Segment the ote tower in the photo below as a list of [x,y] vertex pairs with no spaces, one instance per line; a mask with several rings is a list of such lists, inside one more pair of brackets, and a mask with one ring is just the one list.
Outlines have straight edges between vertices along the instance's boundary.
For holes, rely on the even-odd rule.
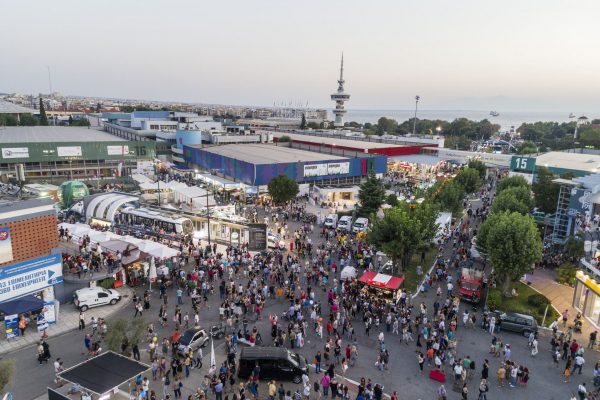
[[347,111],[344,107],[344,103],[349,100],[351,94],[345,93],[344,89],[343,68],[343,54],[342,52],[340,75],[338,82],[338,87],[337,92],[331,95],[331,100],[335,101],[336,105],[333,113],[335,116],[335,121],[334,126],[340,128],[344,126],[343,117]]

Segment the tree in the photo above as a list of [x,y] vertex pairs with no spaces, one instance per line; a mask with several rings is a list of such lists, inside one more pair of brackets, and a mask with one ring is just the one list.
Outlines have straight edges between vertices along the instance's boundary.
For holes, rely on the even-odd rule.
[[457,214],[462,210],[464,197],[464,188],[452,180],[448,179],[436,182],[429,190],[426,195],[426,200],[433,204],[437,204],[441,211],[448,211]]
[[12,115],[8,114],[0,114],[0,126],[16,126],[18,125],[18,121],[16,117]]
[[40,96],[39,101],[40,123],[40,125],[44,126],[48,126],[48,119],[45,110],[44,104],[42,99]]
[[545,213],[553,213],[556,211],[560,188],[561,186],[553,182],[554,176],[547,168],[542,166],[537,168],[536,181],[533,183],[532,188],[534,195],[535,206],[541,211]]
[[7,386],[9,385],[13,377],[15,366],[15,361],[12,359],[7,359],[0,361],[0,394],[4,394]]
[[533,206],[533,200],[530,191],[528,187],[518,186],[520,187],[510,187],[500,192],[495,199],[492,206],[492,212],[499,213],[507,211],[510,212],[517,212],[523,215],[529,214]]
[[382,135],[386,133],[390,134],[394,134],[395,133],[398,126],[397,121],[393,119],[390,119],[385,117],[381,117],[378,121],[377,126],[377,135],[381,136]]
[[472,168],[467,167],[460,171],[455,178],[455,182],[463,187],[465,193],[472,193],[476,191],[481,185],[481,179],[477,170]]
[[506,177],[500,180],[497,185],[496,191],[496,195],[505,190],[512,187],[529,187],[529,183],[525,179],[523,176],[517,175],[518,176]]
[[307,123],[305,113],[302,113],[300,128],[301,130],[305,130],[307,127]]
[[381,181],[375,177],[375,175],[371,173],[363,184],[361,184],[358,195],[360,204],[359,209],[359,214],[368,217],[377,211],[384,201],[385,193],[385,189]]
[[478,172],[481,179],[484,179],[486,175],[487,168],[485,164],[480,160],[470,160],[467,166],[470,168],[476,169]]
[[519,146],[518,150],[518,154],[530,154],[535,153],[539,150],[538,149],[534,142],[529,141],[525,141]]
[[278,142],[284,143],[287,142],[292,142],[292,140],[289,136],[285,135],[281,136],[278,140]]
[[69,115],[68,122],[69,126],[72,126],[73,122],[73,119],[71,115]]
[[579,140],[582,145],[588,147],[600,148],[600,129],[596,128],[589,128],[582,132],[579,136]]
[[477,248],[488,257],[500,282],[502,282],[502,293],[504,297],[509,297],[511,283],[533,269],[534,263],[541,260],[542,252],[542,245],[538,229],[532,217],[514,213],[502,212],[504,213],[492,213],[481,225],[477,237]]
[[130,355],[130,349],[136,344],[140,344],[146,329],[146,322],[141,318],[135,318],[130,320],[118,319],[109,325],[105,340],[109,350],[127,355]]
[[399,202],[398,197],[394,194],[390,194],[386,197],[385,201],[387,204],[393,207],[394,207],[398,206]]
[[307,127],[311,129],[320,129],[321,127],[319,123],[312,121],[307,123]]
[[20,117],[19,121],[19,125],[24,126],[37,126],[40,122],[37,118],[32,115],[32,114],[27,113],[25,114],[21,114]]
[[281,174],[271,180],[268,185],[268,191],[272,198],[275,204],[282,204],[287,202],[295,198],[299,192],[299,188],[297,182],[292,179],[286,175]]
[[382,219],[375,218],[367,235],[367,241],[380,249],[393,260],[395,272],[398,273],[406,270],[413,255],[420,250],[429,245],[435,236],[438,227],[436,223],[437,215],[437,207],[425,202],[419,205],[410,204],[401,201],[398,206],[383,211],[384,215]]
[[581,259],[585,253],[584,244],[584,240],[581,234],[576,236],[569,236],[564,245],[563,254],[572,259],[577,260]]

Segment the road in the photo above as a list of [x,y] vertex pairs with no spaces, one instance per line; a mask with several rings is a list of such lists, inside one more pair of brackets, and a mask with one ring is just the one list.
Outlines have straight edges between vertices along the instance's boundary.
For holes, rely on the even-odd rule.
[[[476,398],[480,371],[485,357],[490,361],[490,386],[489,399],[502,399],[512,397],[519,399],[538,399],[557,400],[568,399],[571,393],[576,393],[577,384],[584,381],[591,387],[593,364],[598,361],[598,351],[587,351],[583,376],[574,376],[569,385],[563,382],[562,373],[563,365],[556,369],[552,365],[548,333],[542,332],[539,345],[540,352],[534,359],[530,356],[526,338],[512,333],[500,333],[501,341],[512,344],[514,361],[529,368],[531,377],[528,387],[508,388],[498,388],[495,382],[495,374],[500,362],[488,353],[492,335],[478,328],[470,329],[459,327],[457,331],[458,346],[457,357],[471,356],[477,366],[476,377],[469,382],[470,398]],[[414,345],[402,345],[398,337],[386,332],[386,344],[391,356],[389,370],[381,372],[375,368],[377,331],[372,330],[370,337],[366,336],[362,322],[355,322],[359,356],[356,366],[350,368],[346,374],[348,378],[358,382],[362,376],[384,385],[386,394],[396,389],[400,394],[400,399],[437,399],[436,392],[439,384],[427,378],[427,366],[424,374],[419,373]],[[33,399],[45,393],[46,387],[53,384],[53,368],[51,364],[41,366],[37,363],[35,348],[30,348],[2,356],[16,360],[16,376],[13,392],[16,399]],[[49,340],[52,356],[62,358],[67,368],[85,360],[83,340],[84,333],[76,330]],[[279,315],[289,307],[285,300],[267,300],[267,306],[263,313],[263,319],[254,323],[262,334],[263,339],[268,344],[270,340],[269,322],[266,317],[270,314]],[[216,293],[210,297],[210,309],[201,311],[201,324],[207,327],[219,321],[218,310],[220,296]],[[324,343],[310,330],[304,347],[298,351],[310,361],[318,350],[322,351]],[[184,397],[198,387],[208,367],[206,360],[201,371],[193,370],[191,377],[185,380]],[[159,305],[158,291],[154,291],[151,309],[142,316],[148,323],[156,322]],[[414,302],[415,306],[424,301],[431,308],[436,293],[432,290],[418,296]],[[133,306],[128,306],[109,320],[117,318],[132,318],[134,314]],[[157,327],[159,339],[168,336],[173,328],[172,321],[169,328]],[[222,340],[215,343],[218,360],[223,357]],[[173,315],[175,295],[174,289],[170,289],[170,315]],[[451,391],[452,384],[448,382],[447,387],[450,399],[459,399],[459,394]],[[191,301],[187,300],[182,308],[183,312],[191,310]],[[313,244],[320,241],[319,234],[315,231],[312,236]],[[320,292],[316,295],[326,304],[325,292]],[[148,355],[142,351],[142,362],[149,362]],[[291,222],[291,231],[297,227],[297,223]],[[92,308],[86,313],[90,318],[93,314]],[[159,394],[163,391],[153,384]],[[311,373],[311,383],[316,375]],[[144,289],[138,288],[140,295]],[[208,357],[208,348],[204,355]],[[446,374],[451,379],[451,372]],[[585,338],[580,339],[587,344]]]

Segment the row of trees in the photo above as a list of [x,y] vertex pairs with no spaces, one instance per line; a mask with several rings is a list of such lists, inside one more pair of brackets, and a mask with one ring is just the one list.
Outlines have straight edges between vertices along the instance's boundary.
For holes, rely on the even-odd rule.
[[526,273],[531,271],[535,263],[541,260],[542,254],[542,244],[539,232],[533,219],[529,214],[533,204],[530,187],[524,178],[520,176],[503,178],[497,185],[496,197],[492,205],[492,211],[490,215],[481,225],[478,232],[476,241],[478,250],[490,261],[499,280],[502,284],[502,293],[504,297],[509,297],[511,284]]

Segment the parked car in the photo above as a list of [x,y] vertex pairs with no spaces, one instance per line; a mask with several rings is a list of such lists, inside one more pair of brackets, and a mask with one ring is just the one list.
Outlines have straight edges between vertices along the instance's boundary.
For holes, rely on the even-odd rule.
[[342,216],[339,220],[337,224],[337,228],[342,231],[347,231],[348,233],[351,229],[352,221],[352,217],[350,216]]
[[324,222],[324,226],[326,227],[335,229],[337,227],[338,219],[338,215],[336,214],[331,214],[327,215]]
[[308,363],[306,358],[283,347],[243,347],[239,356],[238,378],[247,379],[251,374],[257,363],[260,368],[260,373],[261,379],[290,380],[296,384],[301,383],[303,374],[308,374]]
[[537,322],[533,316],[517,313],[496,311],[497,317],[501,320],[500,330],[509,331],[523,334],[524,336],[528,336],[531,332],[535,332],[538,330],[538,326]]
[[83,288],[75,291],[73,298],[74,304],[79,310],[84,312],[90,308],[105,305],[107,304],[114,305],[121,300],[121,296],[115,289],[105,289],[101,287],[93,287],[89,288]]
[[180,340],[178,350],[180,354],[187,354],[190,350],[194,351],[201,347],[204,347],[208,344],[209,336],[204,329],[198,328],[193,328],[185,331]]
[[369,222],[367,218],[366,218],[360,217],[362,218],[357,218],[353,225],[352,230],[354,233],[363,232],[367,230]]

